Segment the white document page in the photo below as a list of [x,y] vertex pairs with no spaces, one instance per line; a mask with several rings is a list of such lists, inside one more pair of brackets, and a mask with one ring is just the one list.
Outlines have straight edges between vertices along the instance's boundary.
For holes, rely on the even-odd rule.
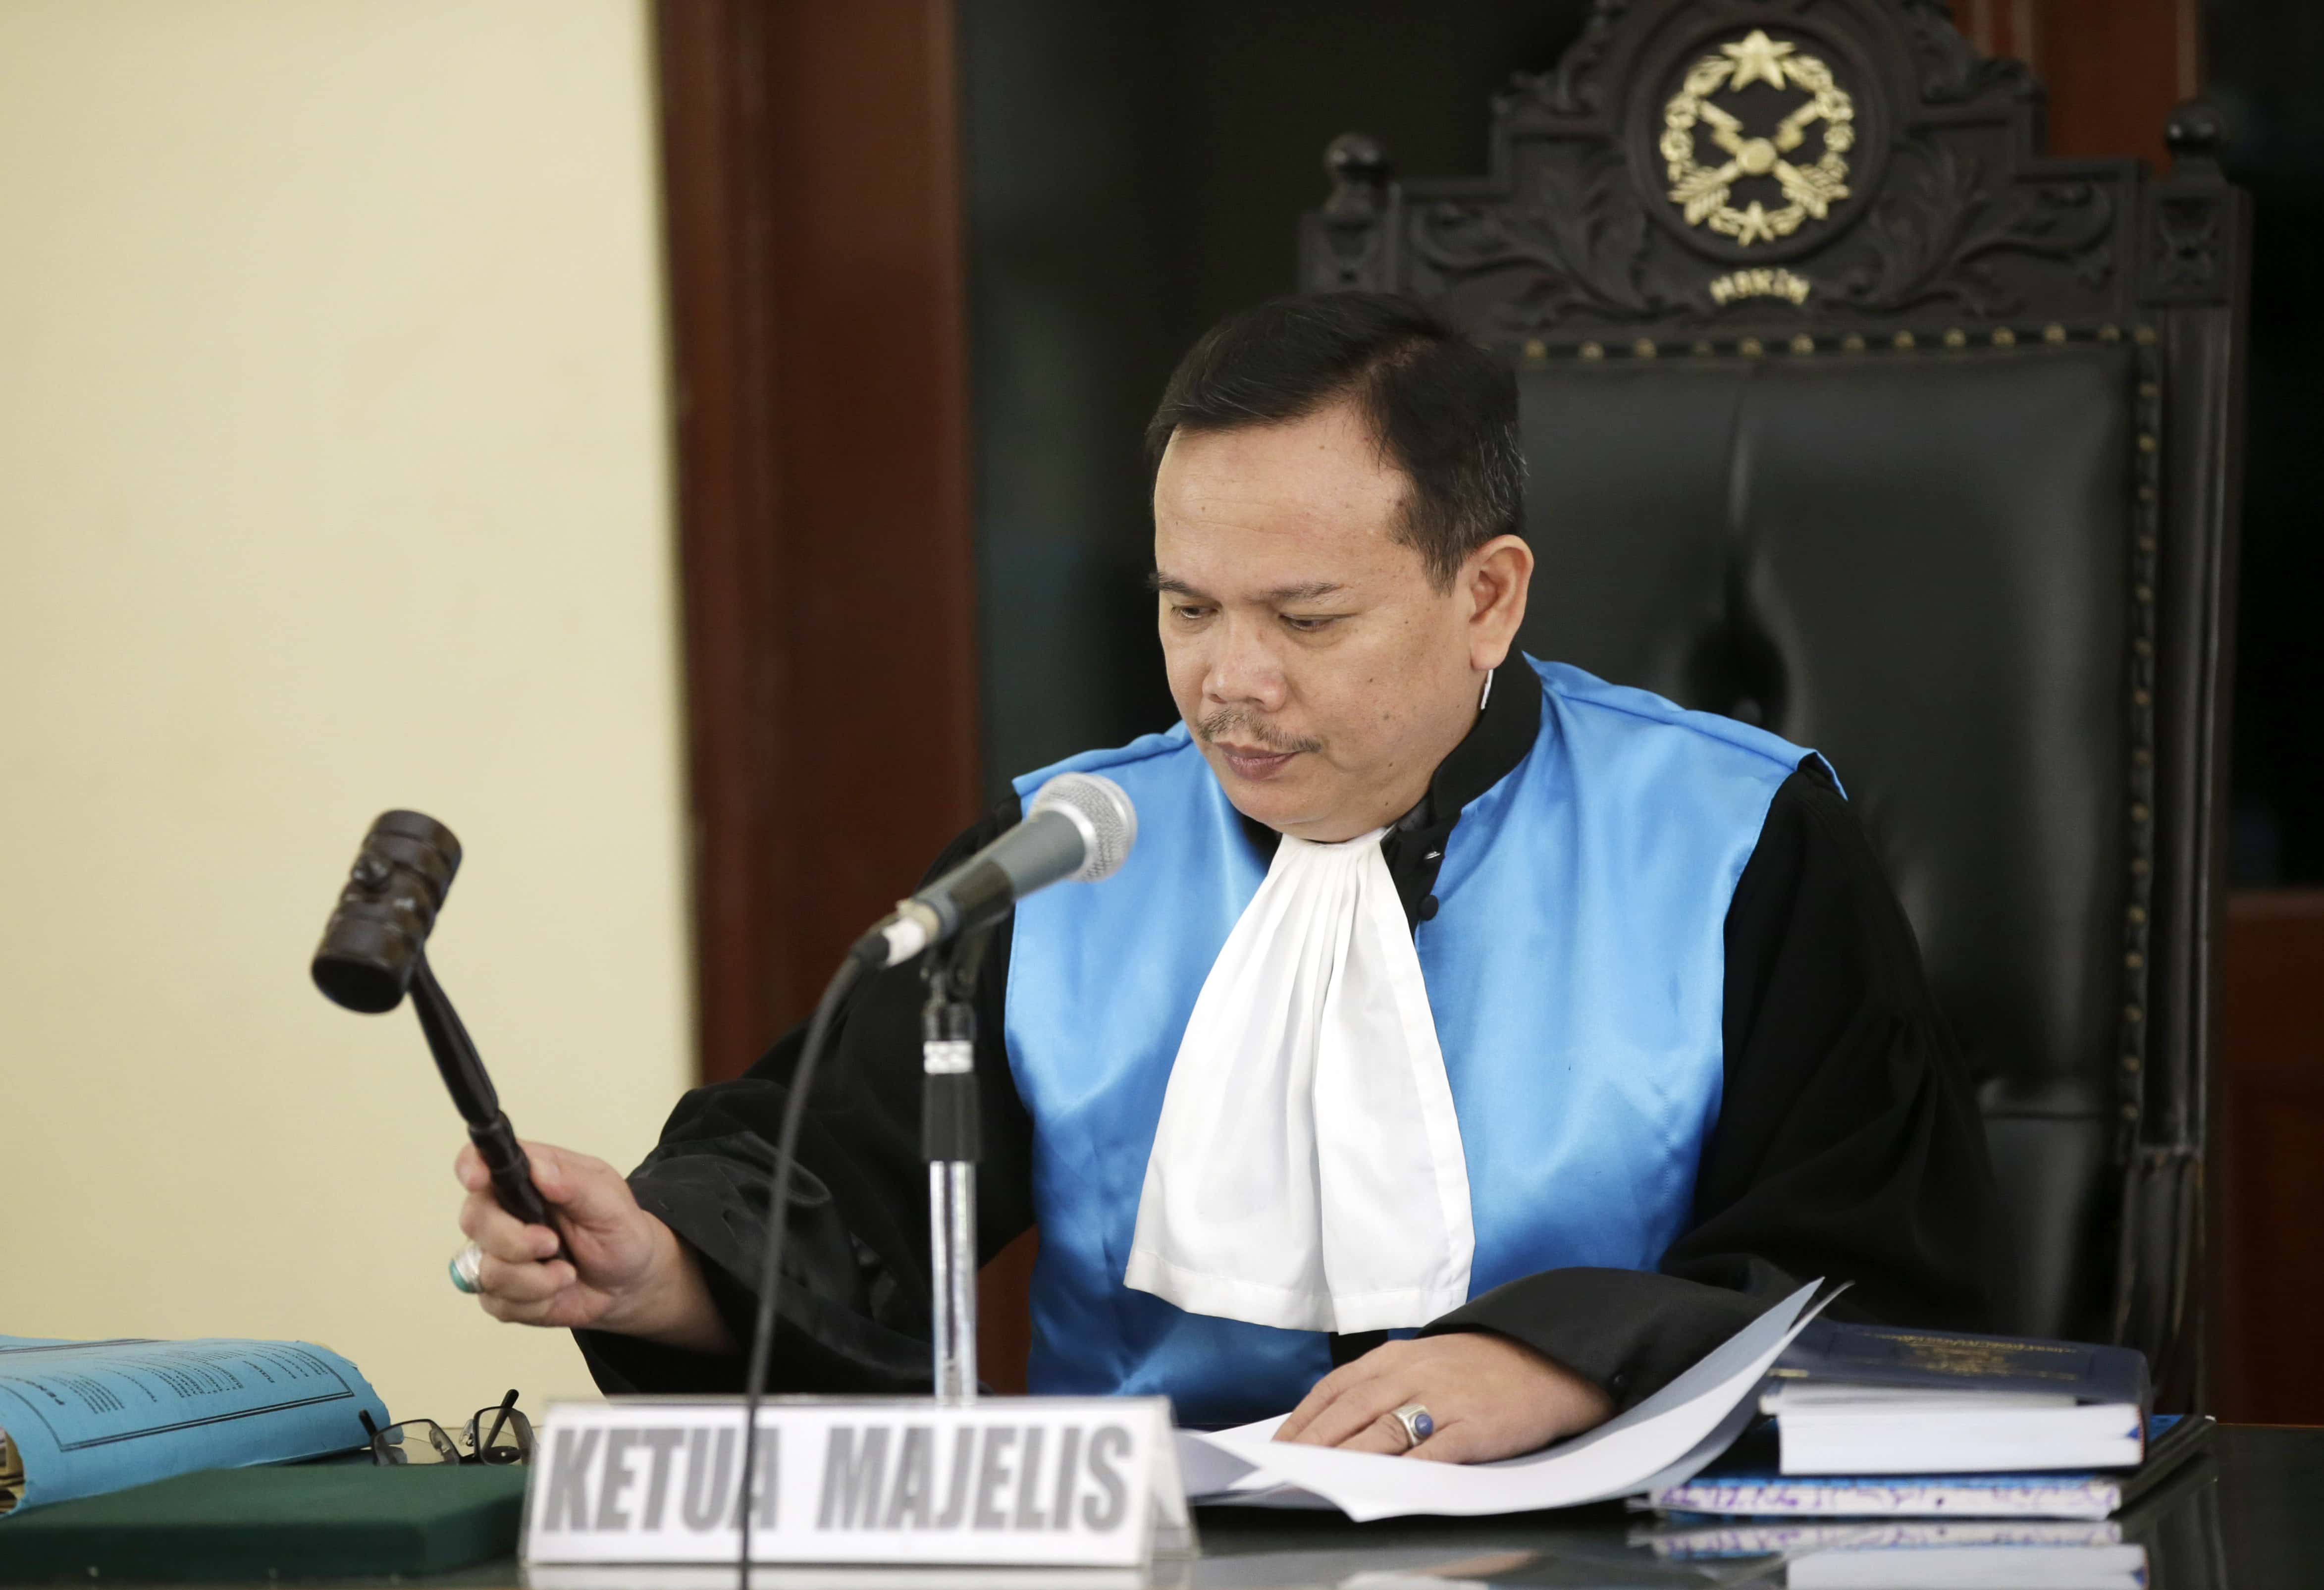
[[1463,1465],[1272,1441],[1280,1417],[1222,1432],[1179,1431],[1180,1460],[1189,1493],[1198,1500],[1250,1502],[1267,1505],[1328,1504],[1359,1521],[1415,1514],[1473,1516],[1578,1505],[1633,1494],[1649,1486],[1681,1483],[1714,1459],[1749,1420],[1754,1394],[1777,1356],[1821,1306],[1810,1304],[1821,1282],[1804,1284],[1650,1398],[1598,1428],[1532,1454],[1493,1463]]
[[1901,1413],[1982,1411],[2070,1408],[2080,1405],[2073,1394],[1953,1389],[1933,1390],[1841,1383],[1794,1382],[1783,1383],[1761,1395],[1760,1410],[1770,1415],[1832,1412],[1887,1417]]

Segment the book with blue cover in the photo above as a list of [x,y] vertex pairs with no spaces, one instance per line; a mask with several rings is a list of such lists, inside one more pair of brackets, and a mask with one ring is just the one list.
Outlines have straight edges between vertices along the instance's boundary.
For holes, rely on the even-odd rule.
[[[338,1354],[309,1344],[236,1339],[68,1341],[0,1336],[0,1515],[133,1486],[195,1470],[287,1462],[364,1447],[368,1438],[360,1414],[388,1424],[384,1405],[361,1373]],[[0,1516],[0,1543],[8,1538],[6,1518]]]
[[2145,1356],[2135,1349],[2112,1345],[1854,1324],[1826,1317],[1807,1324],[1781,1355],[1769,1378],[1778,1385],[1841,1384],[1924,1392],[1951,1391],[2065,1397],[2077,1403],[2147,1405],[2150,1398]]
[[2131,1348],[2082,1343],[1951,1333],[1816,1320],[1802,1332],[1775,1365],[1758,1407],[1778,1423],[1781,1473],[1790,1475],[2075,1471],[2135,1466],[2142,1459],[2150,1386],[2144,1355]]

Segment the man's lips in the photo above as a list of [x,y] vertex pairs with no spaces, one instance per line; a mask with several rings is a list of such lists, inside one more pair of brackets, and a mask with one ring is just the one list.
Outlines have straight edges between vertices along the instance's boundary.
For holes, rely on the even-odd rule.
[[1263,747],[1245,746],[1214,741],[1213,744],[1237,775],[1248,779],[1265,779],[1277,773],[1300,753],[1268,750]]

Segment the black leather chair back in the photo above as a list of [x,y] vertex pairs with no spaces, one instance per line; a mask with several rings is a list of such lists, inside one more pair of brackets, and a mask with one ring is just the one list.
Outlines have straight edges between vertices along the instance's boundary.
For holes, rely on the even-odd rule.
[[2157,182],[2134,162],[2038,159],[2040,89],[2017,64],[1980,59],[1927,0],[1606,0],[1556,71],[1518,82],[1497,102],[1489,177],[1397,183],[1370,140],[1343,136],[1327,156],[1336,188],[1303,234],[1303,285],[1408,290],[1518,362],[1529,467],[1528,524],[1538,559],[1525,649],[1768,727],[1831,756],[1884,857],[1975,1075],[2016,1243],[2010,1327],[2029,1334],[2127,1340],[2145,1348],[2177,1400],[2199,1395],[2195,1308],[2222,813],[2245,202],[2218,174],[2215,119],[2195,106],[2173,120],[2174,173]]

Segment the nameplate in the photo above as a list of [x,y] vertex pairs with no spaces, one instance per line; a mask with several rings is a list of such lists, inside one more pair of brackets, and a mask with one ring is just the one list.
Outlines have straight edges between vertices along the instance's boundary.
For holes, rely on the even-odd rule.
[[[752,1485],[752,1561],[770,1564],[904,1564],[1131,1567],[1192,1546],[1167,1399],[986,1398],[966,1405],[908,1399],[779,1398],[761,1403]],[[551,1404],[538,1432],[521,1552],[528,1565],[733,1563],[741,1545],[741,1399],[625,1399]]]

